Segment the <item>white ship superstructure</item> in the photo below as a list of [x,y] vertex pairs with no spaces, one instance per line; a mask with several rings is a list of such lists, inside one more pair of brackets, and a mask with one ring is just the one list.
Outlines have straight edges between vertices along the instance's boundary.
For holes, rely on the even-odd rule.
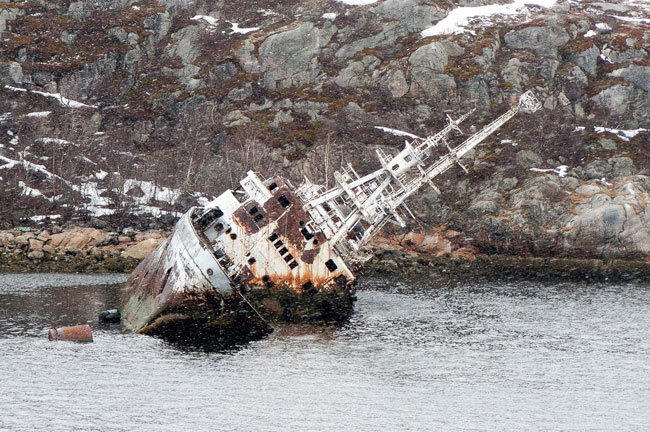
[[[530,91],[520,96],[518,103],[480,131],[452,149],[446,140],[472,112],[466,113],[432,136],[411,141],[395,156],[376,150],[382,168],[361,177],[349,163],[344,171],[334,173],[334,186],[328,190],[305,179],[298,189],[280,175],[263,180],[250,170],[237,189],[224,191],[210,206],[191,208],[179,221],[171,236],[136,268],[126,284],[122,315],[138,332],[154,333],[190,325],[197,329],[215,328],[240,300],[258,314],[271,311],[291,320],[306,317],[329,319],[347,316],[352,310],[356,272],[369,257],[360,250],[388,221],[404,226],[404,219],[412,214],[405,204],[406,199],[427,184],[437,190],[432,180],[456,164],[465,169],[460,159],[520,111],[535,112],[541,105]],[[445,155],[435,156],[435,148],[444,149]]]

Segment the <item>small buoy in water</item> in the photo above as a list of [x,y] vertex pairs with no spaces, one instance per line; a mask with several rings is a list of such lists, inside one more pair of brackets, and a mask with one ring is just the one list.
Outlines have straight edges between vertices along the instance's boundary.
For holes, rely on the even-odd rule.
[[119,323],[121,318],[121,316],[120,312],[116,309],[113,309],[109,310],[102,311],[98,314],[98,318],[99,322],[106,323]]
[[91,329],[89,325],[85,324],[86,325],[81,325],[69,327],[53,328],[48,331],[48,340],[66,340],[80,342],[93,342],[93,338]]

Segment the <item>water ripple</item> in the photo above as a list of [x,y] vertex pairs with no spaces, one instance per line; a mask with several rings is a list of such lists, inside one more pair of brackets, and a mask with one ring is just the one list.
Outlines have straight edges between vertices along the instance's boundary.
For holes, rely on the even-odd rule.
[[[0,275],[0,430],[32,431],[229,430],[236,431],[325,430],[386,431],[467,430],[647,430],[650,426],[650,341],[649,286],[630,284],[492,282],[470,283],[431,278],[394,280],[377,278],[361,280],[356,313],[342,327],[281,325],[268,337],[225,352],[205,352],[180,349],[160,340],[96,324],[97,311],[117,306],[121,276],[51,275]],[[96,341],[90,345],[47,341],[48,327],[90,322]]]

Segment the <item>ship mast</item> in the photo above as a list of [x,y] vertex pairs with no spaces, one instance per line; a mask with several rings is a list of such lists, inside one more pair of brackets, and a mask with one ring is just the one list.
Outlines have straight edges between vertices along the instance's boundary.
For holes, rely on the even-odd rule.
[[[350,164],[341,172],[334,172],[335,186],[328,190],[305,179],[297,191],[306,210],[340,255],[351,261],[365,261],[358,250],[389,221],[404,227],[404,213],[413,216],[404,201],[427,183],[437,192],[441,193],[432,181],[455,164],[467,172],[460,159],[520,111],[534,113],[542,106],[530,90],[521,95],[516,105],[455,148],[451,148],[445,139],[454,130],[462,133],[459,126],[474,110],[453,121],[448,115],[448,126],[425,139],[416,139],[410,142],[406,141],[404,149],[395,156],[388,155],[380,149],[376,150],[382,168],[360,178]],[[430,161],[434,148],[445,146],[449,152],[434,161]]]

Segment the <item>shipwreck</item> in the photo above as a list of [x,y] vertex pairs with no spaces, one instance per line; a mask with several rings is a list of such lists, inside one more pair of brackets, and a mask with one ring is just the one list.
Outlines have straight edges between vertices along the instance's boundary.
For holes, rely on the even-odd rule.
[[[123,320],[136,332],[164,337],[172,340],[247,339],[269,331],[268,320],[279,319],[290,321],[342,321],[351,314],[355,297],[355,280],[362,266],[370,257],[362,248],[387,222],[404,225],[404,219],[412,215],[404,201],[426,184],[437,190],[433,180],[456,164],[465,169],[459,159],[521,111],[531,113],[540,109],[540,103],[530,91],[521,95],[513,107],[453,149],[446,141],[454,130],[460,132],[459,124],[468,118],[472,111],[453,121],[449,116],[446,128],[424,139],[407,140],[403,149],[395,156],[376,150],[382,168],[365,175],[359,175],[349,163],[343,171],[334,173],[335,186],[327,189],[306,179],[297,187],[281,176],[263,179],[250,170],[237,189],[224,191],[209,207],[193,207],[181,217],[168,239],[140,263],[125,284],[121,309]],[[434,148],[446,149],[442,156],[434,157]]]

